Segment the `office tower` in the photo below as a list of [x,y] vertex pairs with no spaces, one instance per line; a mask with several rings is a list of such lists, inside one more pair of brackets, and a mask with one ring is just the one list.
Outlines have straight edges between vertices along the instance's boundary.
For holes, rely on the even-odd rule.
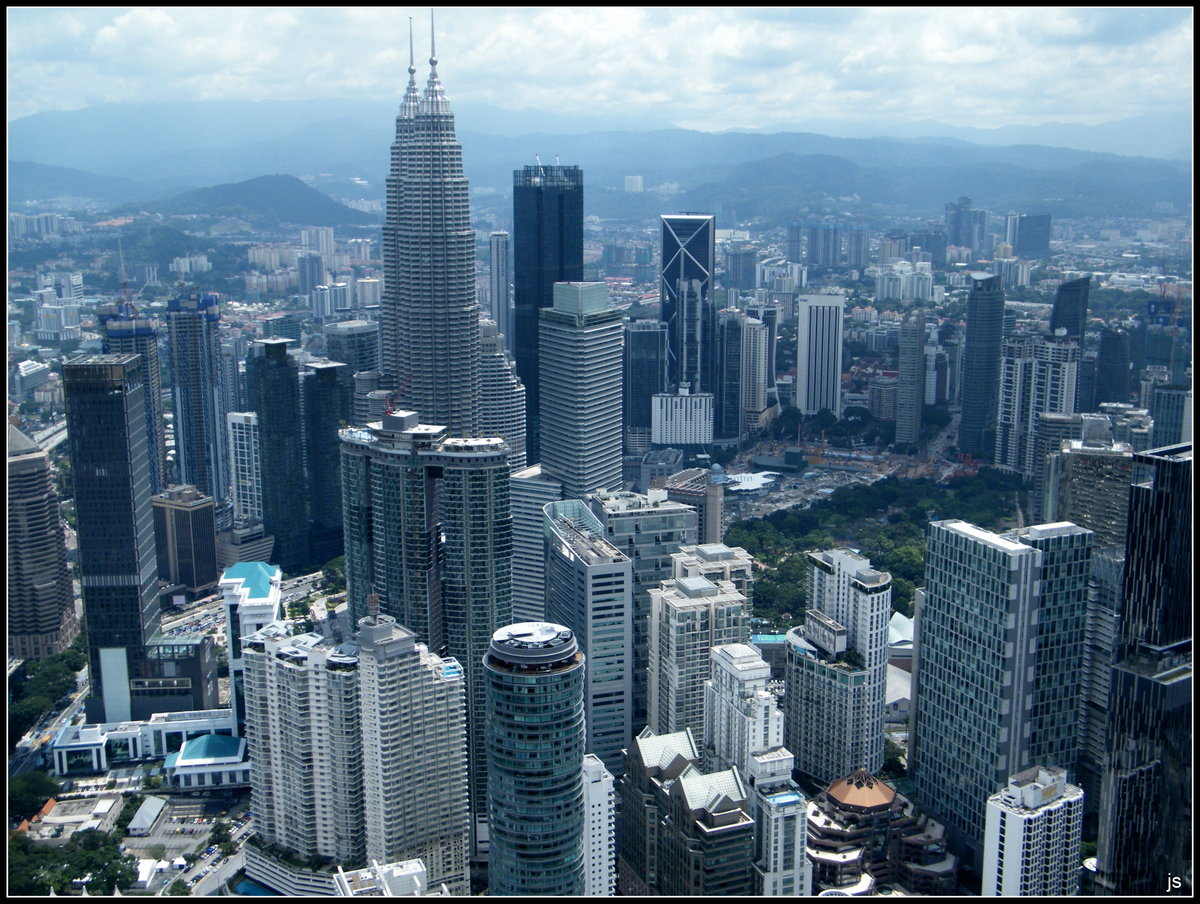
[[444,427],[419,424],[415,411],[385,413],[378,426],[341,431],[343,508],[348,604],[355,618],[364,610],[368,593],[380,595],[383,611],[426,640],[430,650],[444,651],[463,664],[467,690],[468,759],[473,848],[478,842],[486,811],[487,772],[483,737],[484,681],[480,665],[493,632],[511,617],[512,516],[510,511],[507,448],[500,439],[451,438]]
[[896,416],[895,442],[916,445],[919,441],[921,432],[923,408],[925,401],[925,316],[922,310],[913,310],[904,315],[901,325],[899,344],[899,371]]
[[1012,245],[1015,255],[1024,259],[1044,257],[1048,255],[1051,232],[1051,216],[1047,214],[1023,214],[1015,215],[1009,214],[1006,224],[1006,241]]
[[511,332],[507,333],[516,363],[518,374],[526,388],[527,454],[529,462],[542,461],[541,442],[541,373],[540,368],[541,312],[554,306],[555,283],[583,281],[583,173],[577,166],[542,166],[540,162],[514,172],[513,203],[513,293],[514,301]]
[[157,330],[149,317],[140,314],[134,305],[127,300],[120,303],[101,305],[95,313],[102,335],[101,351],[105,354],[142,354],[146,379],[146,390],[151,489],[152,494],[161,493],[171,482],[166,458],[165,427],[162,406],[162,389]]
[[[490,291],[490,318],[495,322],[500,333],[510,341],[513,334],[511,294],[512,290],[512,253],[509,233],[505,231],[494,231],[489,236],[490,259],[489,283]],[[580,264],[582,264],[582,246],[580,252]],[[582,236],[582,221],[579,228]],[[582,278],[581,270],[578,278]]]
[[797,297],[797,349],[796,406],[804,416],[815,415],[824,408],[840,418],[844,298],[838,295],[809,295]]
[[1075,439],[1063,441],[1048,463],[1044,515],[1056,521],[1068,521],[1095,533],[1094,543],[1097,548],[1123,545],[1125,541],[1132,466],[1132,449],[1129,444],[1108,442],[1100,444]]
[[583,761],[583,781],[586,816],[584,843],[584,896],[614,897],[617,882],[615,840],[615,792],[614,778],[597,756],[585,754]]
[[227,412],[241,411],[245,406],[247,393],[245,371],[245,360],[248,344],[244,338],[239,336],[231,341],[224,341],[220,344],[218,365],[222,408]]
[[962,364],[964,378],[960,394],[962,411],[958,439],[958,450],[977,458],[990,458],[994,452],[1004,312],[1004,295],[1000,277],[982,273],[971,273],[967,306],[967,322]]
[[215,294],[181,293],[168,301],[167,320],[173,395],[174,430],[180,483],[194,486],[221,505],[229,492],[226,463],[225,413],[221,405],[218,346],[219,300]]
[[714,378],[716,351],[716,312],[712,279],[715,268],[715,216],[687,214],[662,217],[662,246],[660,291],[661,319],[668,324],[668,379],[674,387],[688,382],[693,392],[712,391],[710,383]]
[[[744,337],[746,318],[739,310],[724,310],[718,313],[716,371],[711,385],[707,388],[713,395],[712,438],[733,444],[740,443],[743,421],[742,398]],[[670,437],[663,436],[663,442]]]
[[633,321],[625,324],[624,371],[623,375],[625,448],[628,453],[643,452],[649,450],[652,422],[652,398],[655,394],[667,392],[667,325],[660,321]]
[[545,620],[570,628],[588,662],[583,688],[586,732],[586,751],[599,757],[610,771],[619,776],[622,768],[622,752],[633,736],[632,562],[603,537],[603,526],[581,500],[570,499],[545,506],[546,570]]
[[846,257],[846,264],[850,269],[864,270],[869,264],[870,231],[863,227],[853,227],[845,232],[847,253]]
[[1064,443],[1078,439],[1083,434],[1086,421],[1092,417],[1078,414],[1039,413],[1034,422],[1034,434],[1032,438],[1032,488],[1029,494],[1029,505],[1030,519],[1042,524],[1065,519],[1080,524],[1073,519],[1050,516],[1054,506],[1046,504],[1047,482],[1052,477],[1055,466],[1053,459]]
[[495,631],[484,662],[487,685],[486,731],[488,772],[487,794],[491,848],[488,859],[490,895],[582,895],[585,885],[583,844],[586,815],[582,772],[585,740],[584,709],[584,657],[571,631],[560,625],[540,622],[515,624]]
[[1067,770],[1056,766],[1035,766],[1010,777],[1006,788],[988,797],[984,850],[983,896],[1073,896],[1079,893],[1080,849],[1084,810],[1082,789],[1067,783]]
[[741,425],[740,435],[757,434],[767,427],[777,411],[778,401],[768,390],[775,380],[770,366],[773,359],[772,330],[758,318],[746,316],[743,323],[741,353],[740,407]]
[[259,442],[258,417],[254,412],[228,412],[227,417],[227,430],[230,448],[229,455],[234,520],[240,522],[261,522],[263,517],[262,482]]
[[[281,849],[302,862],[311,858],[342,863],[362,861],[365,851],[363,764],[364,749],[358,660],[354,644],[335,644],[318,633],[292,634],[289,622],[275,622],[241,639],[246,707],[245,731],[251,768],[251,790],[255,832],[261,841]],[[264,882],[272,857],[254,845],[247,845],[246,872],[253,878]]]
[[962,195],[957,202],[948,202],[945,206],[945,221],[948,245],[970,248],[976,256],[984,251],[984,242],[988,232],[989,215],[987,210],[973,208],[971,198]]
[[308,563],[313,567],[318,567],[343,554],[343,523],[341,506],[340,449],[339,429],[347,424],[350,418],[350,390],[347,364],[329,361],[309,361],[302,376],[301,386],[303,429],[303,446],[306,476],[305,486],[308,503]]
[[870,561],[845,548],[809,553],[809,600],[804,624],[788,632],[785,708],[787,718],[785,742],[795,757],[795,768],[823,784],[861,768],[876,772],[882,767],[886,680],[887,628],[891,597],[891,575],[872,569]]
[[704,544],[720,544],[723,538],[722,521],[723,513],[724,489],[719,483],[715,483],[713,472],[708,469],[696,468],[680,471],[663,481],[660,488],[657,479],[652,486],[666,490],[668,500],[687,505],[695,509],[698,518],[697,529],[697,540]]
[[8,649],[10,658],[34,660],[63,651],[71,644],[79,630],[70,572],[67,567],[65,541],[58,499],[52,480],[48,454],[10,422],[8,426],[8,466],[7,489],[8,525]]
[[714,398],[711,393],[692,394],[685,387],[674,393],[658,393],[651,397],[651,445],[657,447],[706,447],[713,442]]
[[309,521],[303,457],[304,453],[299,375],[296,359],[287,353],[291,339],[265,339],[253,342],[247,363],[248,381],[252,405],[258,421],[264,529],[275,537],[275,561],[289,574],[299,574],[310,563],[308,525]]
[[1050,322],[1050,334],[1056,334],[1059,329],[1065,329],[1067,336],[1082,340],[1086,328],[1088,299],[1091,281],[1090,275],[1061,283],[1056,291],[1055,300],[1052,308]]
[[363,790],[367,860],[382,863],[421,859],[435,888],[444,882],[452,894],[466,895],[469,891],[468,861],[469,815],[467,791],[466,714],[463,669],[457,661],[433,655],[412,631],[397,624],[393,617],[372,613],[359,621],[357,634]]
[[135,707],[130,679],[143,677],[144,646],[159,630],[159,605],[149,475],[143,363],[138,355],[83,355],[63,364],[63,383],[76,503],[79,567],[88,629],[90,692],[87,704],[88,722],[131,720]]
[[636,737],[627,752],[625,773],[620,780],[622,827],[620,842],[619,878],[621,895],[751,895],[754,890],[754,819],[749,815],[748,790],[735,769],[706,775],[699,769],[700,757],[691,730],[662,735],[647,727]]
[[409,83],[396,120],[396,139],[392,145],[383,236],[384,294],[381,305],[382,367],[386,385],[396,390],[407,408],[417,411],[425,423],[446,425],[454,435],[477,436],[479,397],[479,332],[474,280],[475,247],[469,217],[468,185],[462,169],[460,144],[455,137],[453,115],[438,75],[436,54],[431,50],[429,79],[423,96],[418,96],[410,45]]
[[698,517],[695,509],[684,503],[671,502],[663,490],[651,490],[645,495],[626,492],[594,494],[585,500],[591,510],[603,525],[605,538],[626,555],[633,563],[634,592],[633,639],[634,661],[634,728],[638,729],[648,722],[649,621],[651,612],[650,590],[659,587],[660,582],[673,576],[673,555],[683,544],[696,544],[698,536]]
[[239,728],[243,725],[246,717],[244,666],[242,655],[242,639],[255,633],[283,616],[282,585],[282,570],[265,562],[246,561],[237,563],[225,569],[219,580],[226,638],[230,684],[230,705]]
[[1096,361],[1096,371],[1093,395],[1093,410],[1098,410],[1100,405],[1106,402],[1128,403],[1130,399],[1130,343],[1129,334],[1123,330],[1104,327],[1101,331],[1100,343]]
[[542,466],[538,464],[513,473],[510,479],[510,494],[513,526],[512,583],[513,618],[533,621],[545,619],[545,571],[546,557],[543,507],[563,498],[562,483],[543,474]]
[[807,263],[811,269],[827,269],[841,266],[841,251],[842,231],[840,227],[832,225],[812,225],[807,228]]
[[216,555],[216,532],[214,502],[212,498],[187,485],[172,487],[151,499],[154,522],[158,576],[169,584],[180,586],[193,596],[203,595],[217,584],[219,578]]
[[[565,498],[579,498],[590,492],[618,489],[622,481],[622,392],[621,383],[624,331],[621,312],[608,306],[608,291],[604,283],[559,283],[554,286],[553,306],[539,311],[539,368],[543,390],[540,395],[541,443],[541,463],[546,474],[562,482]],[[527,456],[536,454],[536,447],[530,448],[527,435]]]
[[795,263],[801,263],[804,259],[803,254],[805,226],[801,223],[791,222],[787,229],[786,260]]
[[347,320],[329,324],[324,327],[327,357],[331,360],[345,363],[351,376],[360,372],[379,370],[379,355],[380,323],[364,320]]
[[[1120,641],[1123,604],[1122,586],[1125,563],[1124,536],[1120,544],[1094,549],[1090,566],[1089,581],[1090,591],[1087,606],[1079,720],[1077,731],[1078,762],[1075,781],[1085,792],[1085,813],[1096,813],[1100,808],[1109,734],[1109,696],[1113,670],[1123,654]],[[1129,479],[1127,474],[1125,498],[1127,504]]]
[[690,728],[699,736],[704,737],[704,685],[710,676],[709,649],[724,644],[749,642],[749,610],[745,598],[730,581],[712,582],[700,576],[663,580],[659,589],[650,589],[651,608],[649,645],[648,722],[655,730],[665,734]]
[[311,296],[315,291],[317,287],[326,284],[326,276],[323,258],[320,253],[312,252],[301,252],[297,257],[298,290],[300,295]]
[[1154,419],[1150,442],[1154,449],[1191,441],[1191,424],[1192,392],[1189,385],[1180,385],[1160,385],[1153,388],[1151,413]]
[[704,758],[709,771],[736,769],[748,791],[749,812],[756,821],[755,841],[756,895],[810,894],[811,880],[805,849],[807,801],[791,780],[793,757],[783,745],[783,717],[774,695],[767,689],[771,670],[756,648],[739,643],[715,647],[711,651],[711,678],[706,684]]
[[1048,414],[1071,415],[1074,409],[1079,361],[1079,346],[1077,340],[1039,335],[1014,335],[1003,339],[993,460],[999,469],[1022,475],[1025,480],[1033,480],[1045,464],[1036,457],[1039,424],[1039,416]]
[[1014,773],[1036,765],[1074,766],[1092,532],[1067,523],[1038,525],[998,535],[958,520],[932,522],[929,527],[925,593],[917,601],[913,690],[914,707],[909,759],[918,801],[947,827],[952,846],[971,852],[977,870],[981,865],[987,798]]
[[725,253],[725,264],[726,270],[724,283],[726,288],[751,293],[757,286],[757,251],[752,245],[736,248],[729,248]]
[[510,468],[515,472],[526,468],[526,417],[525,388],[516,372],[513,360],[507,349],[505,335],[499,334],[495,323],[485,321],[480,324],[481,342],[481,403],[480,418],[481,436],[499,436],[508,444]]

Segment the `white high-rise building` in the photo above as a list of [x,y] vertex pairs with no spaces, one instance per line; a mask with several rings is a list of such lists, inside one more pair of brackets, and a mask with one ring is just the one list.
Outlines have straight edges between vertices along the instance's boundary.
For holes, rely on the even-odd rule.
[[563,498],[562,483],[545,475],[539,463],[512,473],[509,484],[512,513],[512,606],[513,618],[518,621],[540,621],[545,619],[545,559],[544,507]]
[[655,445],[679,446],[711,444],[713,437],[714,398],[712,392],[693,393],[682,387],[678,393],[656,393],[651,396],[651,443]]
[[768,425],[775,412],[775,404],[768,391],[774,380],[769,365],[773,359],[773,349],[771,343],[771,330],[762,321],[748,316],[743,322],[741,356],[741,383],[742,435],[759,432]]
[[597,756],[587,753],[583,758],[583,783],[586,812],[585,831],[583,847],[585,880],[584,895],[590,897],[614,895],[616,886],[615,817],[615,795],[614,778]]
[[305,227],[301,229],[300,234],[301,245],[303,249],[323,254],[333,254],[335,250],[334,233],[333,227]]
[[826,408],[838,417],[841,410],[841,377],[842,371],[844,298],[839,295],[801,295],[797,299],[797,347],[796,406],[804,416],[814,415]]
[[258,418],[256,412],[230,412],[226,415],[229,449],[229,456],[232,484],[233,512],[235,520],[246,522],[261,522],[263,517],[263,498],[259,443]]
[[245,718],[245,700],[243,674],[242,639],[259,631],[282,616],[281,590],[282,572],[280,567],[263,562],[239,562],[226,569],[222,574],[219,582],[224,612],[230,682],[233,692],[231,700],[235,724],[241,724]]
[[603,526],[581,500],[567,500],[545,505],[546,575],[545,620],[571,628],[589,663],[584,680],[584,698],[587,752],[598,756],[608,769],[620,775],[623,763],[622,751],[630,744],[633,734],[632,564],[629,558],[603,538]]
[[680,545],[678,552],[671,554],[673,578],[690,577],[704,577],[712,581],[724,580],[731,581],[747,600],[747,606],[752,609],[755,559],[742,547],[729,547],[722,543],[706,543],[695,545]]
[[1074,339],[1036,335],[1018,335],[1004,338],[1002,349],[994,461],[999,469],[1021,474],[1026,480],[1034,480],[1044,466],[1044,462],[1037,460],[1035,438],[1038,433],[1038,414],[1070,414],[1075,411],[1076,387],[1080,358],[1080,346]]
[[467,775],[465,685],[462,667],[456,660],[432,655],[413,633],[389,616],[369,615],[359,622],[358,644],[364,797],[367,859],[384,863],[420,858],[428,872],[429,881],[435,888],[443,882],[454,895],[469,894],[468,854],[469,826]]
[[712,582],[702,576],[663,580],[659,589],[650,589],[651,610],[649,647],[648,716],[650,727],[660,734],[669,734],[690,728],[697,736],[704,737],[705,684],[711,675],[710,650],[715,646],[749,642],[749,617],[745,598],[730,581]]
[[498,333],[497,324],[489,321],[480,323],[481,407],[480,412],[481,436],[500,436],[508,444],[510,467],[514,473],[526,468],[526,411],[525,388],[516,372],[514,361],[508,352],[505,337]]
[[796,757],[796,768],[825,784],[863,767],[873,773],[882,769],[884,732],[888,627],[891,605],[891,575],[872,569],[870,561],[846,548],[810,553],[809,603],[804,625],[788,633],[786,742]]
[[1067,782],[1067,770],[1057,766],[1035,766],[1011,777],[1006,788],[988,798],[984,846],[982,896],[1073,896],[1078,894],[1081,838],[1084,814],[1083,791]]
[[571,283],[554,283],[554,305],[539,312],[538,356],[541,392],[540,403],[541,463],[545,473],[563,483],[565,498],[581,498],[588,493],[619,489],[622,483],[623,406],[622,401],[624,328],[622,312],[608,305],[608,289],[604,283]]

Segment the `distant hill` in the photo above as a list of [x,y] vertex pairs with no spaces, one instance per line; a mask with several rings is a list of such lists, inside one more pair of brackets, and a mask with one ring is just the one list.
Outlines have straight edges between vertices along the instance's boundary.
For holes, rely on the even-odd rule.
[[246,219],[254,223],[273,225],[296,224],[326,226],[370,225],[377,222],[377,218],[345,206],[307,185],[293,175],[268,175],[237,183],[223,184],[181,193],[165,200],[128,206],[116,213],[133,213],[139,211],[169,215],[198,215]]
[[47,165],[26,161],[10,161],[8,168],[8,194],[10,206],[64,197],[114,203],[126,202],[149,197],[153,194],[147,186],[131,179],[98,175],[73,168]]

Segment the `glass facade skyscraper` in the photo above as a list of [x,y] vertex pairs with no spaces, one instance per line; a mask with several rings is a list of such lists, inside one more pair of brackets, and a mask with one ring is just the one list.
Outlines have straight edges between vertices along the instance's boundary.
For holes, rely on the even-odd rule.
[[218,326],[220,320],[219,299],[216,294],[181,293],[168,301],[167,320],[174,405],[173,409],[176,447],[178,459],[179,483],[195,486],[199,491],[212,496],[219,509],[228,495],[227,448],[225,433],[225,411],[222,403]]
[[958,449],[977,458],[989,458],[993,455],[997,416],[1002,337],[1004,325],[1004,295],[1000,276],[973,272],[967,304],[967,320],[962,372],[965,376],[961,389],[961,418],[958,437]]
[[716,310],[713,296],[715,263],[715,217],[711,215],[682,214],[662,217],[662,246],[660,290],[661,318],[668,326],[668,376],[673,388],[688,382],[692,393],[715,391],[712,386],[716,370]]

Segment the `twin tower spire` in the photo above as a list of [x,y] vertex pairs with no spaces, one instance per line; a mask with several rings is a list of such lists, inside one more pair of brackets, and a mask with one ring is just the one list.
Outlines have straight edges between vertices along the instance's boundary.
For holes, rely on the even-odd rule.
[[401,105],[400,118],[412,118],[421,108],[422,99],[429,105],[425,112],[436,113],[450,113],[448,103],[437,70],[436,40],[434,30],[434,18],[431,10],[431,27],[430,32],[431,54],[429,60],[430,72],[423,98],[417,87],[413,35],[413,19],[409,19],[410,26],[409,30],[410,58],[408,69],[409,78],[407,88]]

